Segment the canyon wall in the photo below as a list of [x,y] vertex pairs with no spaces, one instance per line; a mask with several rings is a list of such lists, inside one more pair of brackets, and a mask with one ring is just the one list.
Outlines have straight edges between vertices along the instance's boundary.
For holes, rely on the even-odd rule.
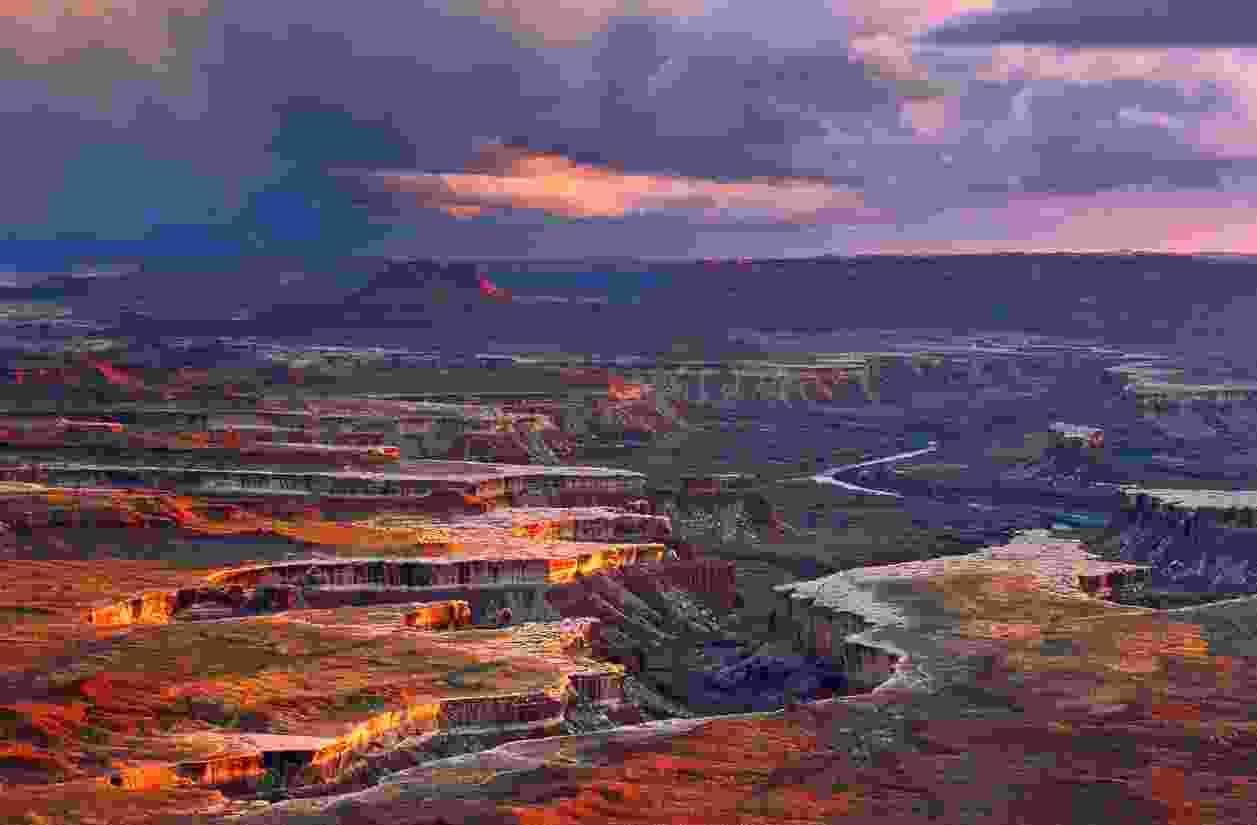
[[662,565],[658,568],[667,581],[675,587],[711,597],[726,609],[733,609],[737,601],[736,580],[736,564],[731,561],[711,559],[703,559],[691,561],[675,561]]
[[249,753],[181,763],[176,768],[177,776],[198,785],[209,786],[223,786],[241,784],[250,784],[260,779],[267,771],[266,759],[263,753]]
[[348,734],[340,738],[333,744],[318,750],[310,759],[308,768],[300,774],[300,780],[318,782],[330,780],[346,769],[357,755],[372,747],[394,743],[416,733],[429,732],[438,729],[437,720],[441,713],[440,703],[416,703],[399,710],[379,714],[358,725]]
[[660,560],[666,550],[662,544],[626,544],[593,549],[574,558],[479,559],[450,561],[416,560],[371,560],[315,561],[280,563],[220,572],[207,578],[213,584],[255,587],[264,581],[313,587],[346,587],[355,586],[414,587],[557,582],[619,566]]
[[665,618],[632,591],[649,592],[665,585],[715,597],[723,605],[732,606],[736,597],[734,563],[720,560],[658,561],[663,549],[655,544],[603,550],[560,563],[544,560],[474,561],[436,564],[409,560],[281,563],[221,572],[208,577],[209,586],[171,591],[156,591],[84,611],[84,622],[100,625],[167,622],[192,606],[211,604],[238,610],[271,611],[460,600],[469,604],[474,624],[494,621],[498,610],[509,607],[513,622],[554,620],[563,617],[593,616],[618,624],[628,622],[659,627]]
[[565,679],[562,690],[565,696],[591,703],[606,705],[617,705],[624,700],[624,673],[622,667],[615,670],[601,670],[569,674]]
[[844,673],[852,690],[871,690],[893,676],[900,657],[896,654],[884,649],[848,639],[875,626],[858,613],[831,609],[818,604],[811,597],[794,597],[788,592],[778,591],[777,621],[792,631],[798,649],[831,665]]
[[1146,582],[1150,588],[1216,593],[1257,593],[1257,511],[1250,507],[1200,506],[1195,507],[1172,504],[1144,494],[1126,496],[1121,520],[1120,555],[1123,561],[1149,565],[1151,569]]

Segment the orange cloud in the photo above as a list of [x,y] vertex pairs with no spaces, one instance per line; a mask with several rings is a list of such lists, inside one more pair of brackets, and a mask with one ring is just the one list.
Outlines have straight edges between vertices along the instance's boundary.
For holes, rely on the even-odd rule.
[[163,63],[175,45],[169,23],[173,16],[200,16],[207,13],[209,0],[0,0],[0,47],[12,50],[23,63],[39,65],[73,60],[81,49],[101,46],[124,50],[134,63],[153,66]]
[[680,213],[715,221],[746,218],[788,223],[850,223],[880,220],[880,212],[866,207],[860,193],[831,186],[823,180],[755,178],[732,182],[677,176],[628,174],[606,167],[574,162],[564,156],[495,145],[484,149],[466,172],[449,174],[386,174],[374,176],[390,191],[414,194],[423,207],[436,208],[455,216],[479,214],[485,210],[530,209],[568,218],[606,218],[649,213]]
[[545,46],[568,46],[585,42],[594,34],[604,29],[613,18],[630,16],[649,17],[681,17],[700,16],[706,12],[706,0],[446,0],[451,13],[491,18],[522,41],[534,40]]

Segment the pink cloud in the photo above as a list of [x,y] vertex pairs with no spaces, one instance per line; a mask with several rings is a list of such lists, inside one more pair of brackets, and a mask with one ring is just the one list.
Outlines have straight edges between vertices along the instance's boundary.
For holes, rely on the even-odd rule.
[[859,24],[864,33],[891,33],[903,36],[914,36],[959,14],[992,10],[995,5],[994,0],[830,0],[830,7],[834,12],[851,18]]
[[946,91],[931,81],[929,68],[918,59],[912,41],[917,35],[957,14],[992,10],[995,0],[830,0],[830,7],[835,13],[848,17],[854,23],[855,33],[848,44],[850,53],[871,68],[877,75],[896,82],[896,89],[901,96],[900,107],[902,119],[922,138],[938,138],[955,123],[954,108],[938,101],[947,96]]
[[446,0],[451,13],[473,15],[492,19],[523,41],[534,41],[547,46],[569,46],[585,42],[594,34],[604,29],[613,18],[630,16],[651,17],[686,17],[702,15],[706,9],[706,0]]
[[955,208],[942,213],[921,227],[928,230],[931,224],[948,236],[944,241],[894,241],[865,251],[920,253],[931,252],[947,253],[1025,251],[1113,251],[1125,249],[1182,253],[1219,250],[1257,255],[1257,196],[1239,196],[1223,192],[1202,190],[1168,192],[1118,191],[1082,196],[1029,196],[1011,199],[1005,206],[984,208]]
[[169,23],[172,16],[202,16],[208,11],[208,0],[64,0],[57,2],[42,0],[0,0],[0,48],[12,49],[21,61],[28,64],[46,64],[73,60],[81,49],[102,46],[124,50],[134,63],[151,66],[161,64],[175,45]]
[[[1257,52],[1237,49],[1097,49],[1073,50],[1047,46],[1004,45],[992,49],[989,61],[978,72],[978,79],[1006,82],[1016,80],[1055,80],[1083,85],[1112,82],[1116,80],[1139,80],[1175,88],[1188,97],[1198,96],[1210,85],[1220,88],[1232,103],[1231,111],[1205,116],[1192,126],[1164,115],[1159,123],[1202,151],[1224,157],[1249,157],[1257,155]],[[1156,113],[1143,113],[1154,118]]]
[[942,98],[927,98],[925,99],[908,99],[901,102],[901,113],[904,121],[922,138],[937,138],[959,122],[954,99]]

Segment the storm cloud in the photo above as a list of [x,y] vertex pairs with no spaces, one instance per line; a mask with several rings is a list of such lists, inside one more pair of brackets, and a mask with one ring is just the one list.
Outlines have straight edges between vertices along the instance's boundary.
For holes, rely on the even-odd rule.
[[[1138,189],[1169,211],[1187,193],[1220,190],[1223,179],[1251,178],[1257,135],[1257,52],[1203,47],[1232,41],[1196,36],[1210,25],[1243,39],[1242,6],[1153,0],[1104,3],[1103,20],[1090,5],[997,6],[990,0],[804,0],[783,8],[749,0],[622,0],[576,4],[563,0],[368,0],[355,4],[230,0],[131,0],[124,8],[82,3],[59,16],[24,8],[0,17],[0,61],[7,75],[0,116],[7,152],[0,156],[0,265],[49,272],[87,260],[138,259],[166,272],[215,272],[246,256],[271,256],[326,270],[350,255],[580,255],[607,249],[631,255],[815,253],[895,244],[936,243],[948,216],[1004,207],[1007,242],[1039,232],[1029,202],[1083,204],[1087,195]],[[485,146],[513,147],[520,153],[503,166],[481,153]]]

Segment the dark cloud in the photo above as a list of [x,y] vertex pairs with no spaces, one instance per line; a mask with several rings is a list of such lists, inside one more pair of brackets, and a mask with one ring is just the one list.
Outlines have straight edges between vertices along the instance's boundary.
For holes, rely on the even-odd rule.
[[[690,220],[692,214],[611,217],[614,208],[573,220],[533,214],[447,215],[438,208],[361,185],[373,173],[462,173],[484,144],[496,141],[631,175],[723,181],[820,175],[841,186],[868,190],[870,204],[914,216],[977,188],[1076,193],[1153,182],[1169,187],[1213,187],[1227,163],[1198,158],[1177,132],[1156,126],[1156,118],[1193,115],[1176,90],[1158,92],[1150,82],[1096,83],[1085,92],[1066,82],[1061,96],[1037,95],[1023,123],[1007,107],[1026,78],[971,84],[974,64],[945,72],[956,95],[937,98],[938,138],[900,123],[906,76],[929,98],[937,91],[901,37],[857,56],[814,32],[833,14],[822,2],[789,17],[745,0],[731,22],[618,17],[564,49],[540,48],[504,22],[451,11],[445,0],[376,0],[364,6],[273,0],[161,0],[189,12],[148,34],[122,31],[99,52],[88,48],[75,59],[40,63],[0,42],[0,68],[11,81],[0,104],[0,132],[9,151],[0,157],[0,263],[38,271],[66,270],[79,261],[142,257],[153,270],[217,272],[230,261],[251,255],[330,270],[347,255],[380,252],[452,256],[616,253],[683,255],[700,239],[754,233],[767,251],[792,231],[730,221],[725,226]],[[1133,45],[1168,17],[1182,36],[1216,4],[1121,0],[1104,7]],[[939,31],[942,38],[1028,21],[1076,25],[1078,44],[1108,25],[1087,23],[1091,8],[1058,6],[970,19]],[[1095,125],[1132,106],[1152,114],[1115,130]],[[562,3],[531,10],[558,27]],[[175,51],[154,65],[166,38]],[[766,33],[750,25],[764,16]],[[999,146],[991,136],[1008,126]]]
[[[1035,168],[1022,176],[1015,187],[1017,191],[1056,194],[1083,194],[1135,186],[1151,186],[1159,191],[1218,188],[1224,175],[1235,166],[1233,161],[1205,156],[1183,142],[1161,123],[1177,120],[1168,112],[1189,117],[1200,108],[1169,92],[1144,89],[1141,83],[1123,81],[1113,84],[1076,89],[1069,95],[1046,93],[1033,96],[1025,108],[1026,129],[1022,140],[1035,158]],[[1136,99],[1157,114],[1138,116],[1142,109],[1127,104]]]
[[[505,141],[630,173],[736,180],[760,176],[795,176],[794,145],[821,130],[783,104],[852,113],[887,103],[887,90],[867,77],[862,67],[826,46],[776,53],[743,37],[676,31],[651,20],[618,19],[586,45],[558,51],[528,49],[491,20],[448,14],[439,3],[390,3],[368,10],[278,2],[271,4],[227,3],[179,25],[178,88],[134,87],[145,66],[132,60],[29,69],[32,83],[51,71],[69,71],[55,100],[63,109],[0,112],[8,152],[0,161],[8,185],[0,198],[0,217],[10,236],[0,235],[0,260],[43,271],[67,268],[84,259],[145,256],[155,269],[215,271],[233,257],[252,255],[307,259],[311,267],[383,245],[398,253],[406,242],[452,253],[525,254],[546,235],[570,240],[581,234],[607,241],[586,222],[571,224],[503,218],[459,220],[380,196],[339,172],[461,171],[484,141]],[[679,251],[695,230],[660,233],[664,221],[627,220],[607,225],[629,248],[645,239]],[[98,86],[115,88],[112,112],[73,98],[75,77],[86,95]]]
[[1257,45],[1257,9],[1252,4],[1233,0],[1105,0],[1101,2],[1063,2],[1057,1],[1035,7],[970,15],[945,23],[928,33],[923,39],[936,44],[969,45],[1010,43],[1088,47],[1176,47],[1225,48]]

